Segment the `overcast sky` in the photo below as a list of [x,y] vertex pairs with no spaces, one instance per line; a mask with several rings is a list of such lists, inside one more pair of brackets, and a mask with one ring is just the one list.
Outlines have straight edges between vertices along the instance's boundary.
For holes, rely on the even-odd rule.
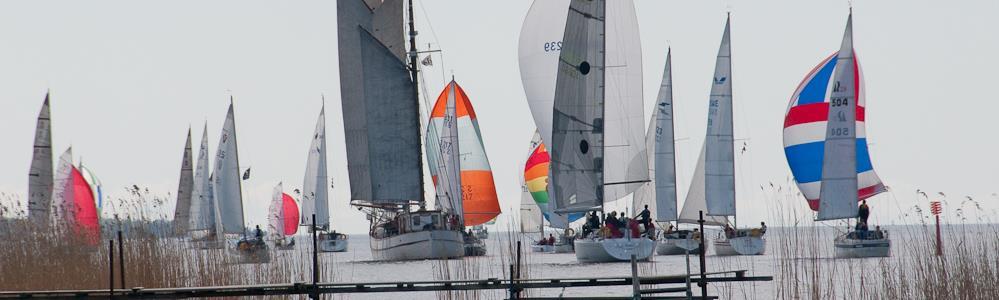
[[[320,94],[326,94],[330,173],[336,186],[331,194],[334,227],[349,232],[367,232],[364,215],[350,208],[339,94],[335,1],[1,1],[0,14],[0,192],[25,196],[36,117],[46,90],[51,89],[54,158],[72,144],[75,156],[95,171],[114,196],[121,196],[127,185],[147,186],[157,195],[175,195],[185,133],[193,125],[196,146],[206,120],[213,154],[230,93],[234,96],[241,166],[253,168],[252,178],[243,185],[248,223],[263,223],[272,187],[283,180],[288,191],[302,185],[307,149],[321,103]],[[868,134],[874,167],[893,192],[872,199],[874,221],[895,221],[913,205],[926,203],[915,196],[915,189],[946,193],[954,210],[966,194],[980,201],[990,213],[998,206],[993,193],[999,191],[999,137],[993,131],[999,127],[999,102],[992,90],[999,67],[999,27],[994,20],[999,1],[868,0],[855,2],[855,47],[866,76]],[[726,11],[731,11],[736,136],[748,142],[748,153],[737,157],[739,223],[771,220],[775,206],[804,211],[804,200],[777,202],[760,190],[761,185],[786,183],[790,175],[781,146],[782,120],[790,95],[805,74],[822,59],[838,49],[848,13],[848,1],[757,0],[753,1],[684,1],[636,0],[644,60],[644,94],[649,112],[656,94],[668,43],[672,46],[681,194],[685,192],[704,133],[709,87]],[[531,1],[459,1],[427,0],[416,3],[421,48],[430,43],[444,52],[427,71],[427,89],[434,98],[452,72],[471,98],[477,114],[504,211],[515,212],[520,199],[518,177],[534,126],[521,86],[517,57],[518,33]],[[504,223],[512,214],[499,217]]]

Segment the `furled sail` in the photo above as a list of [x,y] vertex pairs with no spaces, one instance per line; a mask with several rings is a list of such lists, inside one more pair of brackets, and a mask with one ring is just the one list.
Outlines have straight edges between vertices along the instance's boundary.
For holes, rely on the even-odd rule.
[[[873,169],[866,139],[864,83],[863,74],[852,47],[852,16],[848,23],[840,51],[826,58],[815,67],[798,86],[790,101],[784,121],[783,140],[786,158],[799,189],[812,210],[820,211],[819,219],[830,219],[839,216],[852,217],[856,215],[856,201],[868,198],[885,191],[883,183]],[[828,203],[836,203],[836,207],[820,208],[820,199],[824,198],[823,193],[833,193],[837,196]],[[843,119],[849,124],[851,118],[855,124],[854,130],[845,130]],[[827,188],[823,182],[834,182],[835,187]],[[834,132],[848,137],[844,143],[841,135],[835,139]],[[826,181],[826,176],[837,177],[840,180]],[[827,174],[827,164],[833,164]],[[856,189],[856,194],[846,191]],[[836,140],[834,147],[830,142]]]
[[678,222],[690,224],[698,224],[699,216],[699,212],[703,211],[704,215],[705,225],[712,225],[721,226],[728,223],[727,217],[721,216],[709,216],[707,211],[708,207],[705,189],[705,150],[702,146],[697,162],[691,184],[678,218]]
[[635,195],[633,209],[633,215],[637,214],[646,204],[654,214],[655,220],[662,222],[673,221],[677,220],[677,195],[674,134],[671,65],[671,56],[668,51],[661,85],[655,106],[651,116],[648,130],[646,134],[646,146],[649,152],[650,168],[650,182],[645,184]]
[[209,163],[209,149],[207,131],[207,123],[204,129],[198,156],[196,169],[194,173],[193,188],[191,195],[191,200],[188,225],[188,230],[210,230],[215,228],[215,219],[214,194],[212,187]]
[[328,189],[326,183],[328,182],[327,167],[326,141],[325,136],[325,108],[323,107],[320,112],[312,141],[310,145],[307,161],[306,169],[302,191],[302,213],[298,223],[304,226],[309,226],[312,222],[312,215],[315,214],[315,220],[317,228],[329,228],[330,221],[328,199]]
[[192,197],[194,187],[192,149],[192,143],[191,128],[188,129],[186,144],[184,150],[180,172],[179,183],[177,194],[177,198],[174,215],[174,226],[175,232],[179,233],[184,232],[188,229],[189,219],[191,209]]
[[222,129],[216,155],[213,182],[216,215],[216,219],[221,221],[222,233],[242,234],[244,229],[240,173],[238,158],[238,150],[235,126],[233,104],[230,103]]
[[563,44],[562,39],[565,33],[567,12],[569,5],[569,0],[539,0],[533,2],[525,18],[520,32],[518,50],[520,73],[525,95],[537,128],[541,135],[543,141],[552,141],[552,124],[556,78],[560,52]]
[[53,192],[53,162],[51,146],[51,127],[49,99],[49,94],[47,93],[41,109],[37,118],[35,138],[33,149],[33,155],[28,178],[28,187],[29,191],[28,204],[29,219],[38,224],[48,224]]
[[337,2],[341,100],[344,119],[345,140],[352,201],[380,204],[396,204],[423,200],[422,169],[419,110],[415,85],[401,56],[404,52],[404,38],[402,34],[402,0],[371,1],[345,0]]
[[[478,123],[477,117],[468,97],[459,84],[452,80],[438,98],[431,112],[431,116],[427,130],[425,147],[430,166],[437,166],[439,149],[436,137],[446,136],[441,131],[445,129],[445,116],[448,102],[454,100],[457,119],[458,150],[460,148],[460,177],[465,226],[472,226],[484,224],[499,215],[500,209],[493,176]],[[430,168],[431,173],[438,190],[438,194],[443,194],[439,182],[437,168]]]
[[734,139],[733,130],[733,118],[730,37],[730,20],[727,19],[722,40],[717,57],[715,70],[709,103],[708,122],[704,156],[705,162],[705,197],[707,201],[707,208],[706,215],[719,216],[734,216],[736,212],[735,205]]

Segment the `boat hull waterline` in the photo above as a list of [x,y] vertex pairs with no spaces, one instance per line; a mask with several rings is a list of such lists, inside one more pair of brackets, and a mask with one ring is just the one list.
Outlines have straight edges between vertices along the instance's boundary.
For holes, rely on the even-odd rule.
[[723,240],[717,240],[714,242],[715,254],[719,256],[750,255],[764,255],[766,248],[766,241],[761,237],[744,236],[746,237],[739,237]]
[[596,262],[606,262],[629,261],[632,254],[636,255],[636,260],[643,261],[649,260],[654,254],[656,247],[656,241],[645,238],[620,238],[618,239],[577,239],[574,243],[577,261],[585,263]]
[[692,254],[699,254],[698,250],[700,247],[699,241],[694,239],[683,239],[665,238],[656,246],[656,254],[661,255],[680,255],[685,253]]
[[370,238],[370,245],[373,259],[385,261],[431,259],[456,258],[464,256],[464,240],[461,232],[449,230],[431,230],[406,233],[384,238]]
[[835,238],[834,245],[834,253],[836,258],[859,258],[882,257],[890,257],[891,242],[887,237],[880,239],[866,239],[860,240],[847,238],[843,236]]

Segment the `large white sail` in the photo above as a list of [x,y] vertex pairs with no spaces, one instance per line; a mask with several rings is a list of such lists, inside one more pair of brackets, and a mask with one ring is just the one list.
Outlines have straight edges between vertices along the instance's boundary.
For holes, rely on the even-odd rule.
[[315,217],[316,226],[320,228],[328,228],[330,223],[328,199],[328,190],[326,184],[328,182],[327,167],[326,141],[325,136],[325,108],[323,107],[320,112],[317,122],[314,134],[309,150],[302,192],[302,211],[299,221],[300,225],[306,226],[311,225],[313,213]]
[[655,106],[651,116],[648,130],[646,134],[646,146],[649,151],[650,167],[650,182],[643,185],[641,189],[635,193],[633,215],[643,209],[644,205],[649,205],[651,211],[655,213],[655,220],[662,222],[673,221],[677,220],[677,193],[675,159],[675,138],[674,134],[671,65],[671,56],[668,51],[661,85]]
[[177,198],[174,215],[174,228],[177,233],[186,231],[188,227],[194,186],[192,152],[192,142],[191,129],[189,129],[183,154],[177,194]]
[[714,216],[732,216],[736,215],[735,200],[734,145],[733,126],[733,118],[730,37],[730,22],[727,18],[723,36],[716,60],[716,66],[709,101],[709,107],[707,133],[705,141],[705,196],[707,200],[707,209],[706,214]]
[[856,217],[858,197],[857,152],[856,111],[857,107],[856,82],[857,77],[852,38],[852,13],[848,21],[837,59],[830,99],[823,157],[819,205],[817,220],[829,220]]
[[558,60],[563,44],[569,0],[536,0],[532,4],[523,23],[519,37],[518,52],[520,73],[525,95],[538,130],[541,134],[542,140],[547,142],[552,140],[552,123]]
[[678,218],[679,223],[698,224],[699,216],[699,212],[703,211],[704,215],[705,225],[713,225],[720,226],[728,223],[727,217],[721,216],[709,216],[707,211],[708,207],[705,190],[705,148],[702,146],[697,162],[690,186],[684,203]]
[[230,103],[220,136],[220,140],[216,154],[215,161],[213,184],[214,188],[214,196],[216,207],[216,219],[220,221],[222,228],[220,232],[238,234],[242,234],[244,229],[240,171],[238,160],[238,150],[235,126],[233,104]]
[[549,189],[557,211],[570,212],[600,210],[603,203],[604,171],[604,119],[605,23],[605,1],[593,1],[572,1],[569,8],[560,56],[556,84],[553,120],[553,134],[551,142],[551,179]]
[[60,157],[57,165],[56,172],[54,176],[54,183],[52,196],[51,207],[47,210],[51,214],[49,218],[50,224],[62,230],[65,230],[64,226],[66,221],[72,218],[72,214],[74,206],[71,200],[71,194],[73,191],[69,189],[72,178],[71,177],[73,169],[72,152],[72,147],[69,147]]
[[41,109],[37,118],[36,129],[33,151],[33,155],[28,178],[28,218],[37,224],[44,225],[48,223],[53,192],[53,165],[51,143],[51,134],[49,94],[47,93]]
[[209,149],[207,131],[207,123],[204,129],[198,156],[196,170],[194,173],[193,186],[189,209],[189,213],[188,230],[208,230],[214,228],[215,212],[211,179],[209,163]]
[[420,143],[420,117],[415,85],[409,71],[400,54],[404,53],[404,39],[402,33],[402,0],[372,1],[337,1],[338,42],[340,67],[340,83],[347,158],[352,201],[386,204],[395,204],[423,200],[422,169],[422,159]]
[[284,226],[284,219],[285,219],[283,207],[283,183],[278,183],[273,190],[271,200],[268,209],[268,223],[267,232],[268,240],[277,240],[283,238],[285,229]]

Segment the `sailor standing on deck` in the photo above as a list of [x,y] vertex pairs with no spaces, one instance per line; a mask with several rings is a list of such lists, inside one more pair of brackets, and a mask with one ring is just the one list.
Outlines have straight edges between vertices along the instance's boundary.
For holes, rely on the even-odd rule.
[[867,204],[866,205],[866,200],[862,200],[862,204],[859,207],[858,212],[859,222],[866,224],[868,223],[868,218],[870,214],[870,210]]

